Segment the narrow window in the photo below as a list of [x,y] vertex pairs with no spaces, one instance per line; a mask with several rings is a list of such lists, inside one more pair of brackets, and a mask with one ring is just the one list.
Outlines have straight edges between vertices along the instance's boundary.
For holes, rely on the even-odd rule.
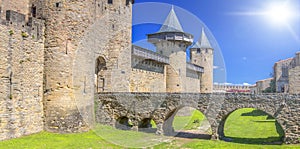
[[113,0],[108,0],[108,4],[113,4]]
[[32,11],[31,9],[32,17],[36,17],[36,6],[32,6]]
[[62,6],[61,2],[57,2],[56,4],[55,2],[55,6],[58,8]]
[[197,49],[197,53],[200,53],[201,52],[200,49]]
[[126,6],[128,6],[130,2],[130,0],[126,0]]

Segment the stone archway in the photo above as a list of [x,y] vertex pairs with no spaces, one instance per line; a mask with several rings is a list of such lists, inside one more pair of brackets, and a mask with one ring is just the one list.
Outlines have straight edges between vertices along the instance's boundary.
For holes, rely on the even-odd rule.
[[[163,131],[165,135],[167,135],[186,138],[210,139],[212,134],[211,133],[211,126],[209,121],[205,114],[199,110],[193,107],[187,106],[182,106],[180,107],[175,109],[169,112],[166,117],[163,126]],[[194,114],[196,113],[201,113],[201,118],[197,117],[198,116]],[[203,125],[208,125],[208,131],[204,130],[205,128],[206,130],[206,126]]]
[[96,63],[95,68],[95,92],[103,92],[105,91],[106,81],[106,73],[105,75],[107,68],[106,63],[106,59],[105,61],[104,57],[100,56],[96,59],[95,65]]
[[115,126],[115,128],[123,130],[130,130],[132,126],[131,121],[128,117],[124,116],[121,116],[123,117],[119,117],[116,121]]
[[[268,112],[265,112],[265,110],[261,110],[257,108],[248,108],[242,107],[244,108],[237,108],[229,112],[223,116],[219,124],[217,132],[220,140],[239,143],[244,143],[267,144],[282,144],[285,136],[283,126],[275,119],[277,118]],[[273,136],[275,135],[274,131],[278,133],[278,136]],[[241,119],[244,117],[249,117],[245,120]],[[271,127],[272,134],[269,132]],[[249,131],[251,133],[245,133]]]
[[156,124],[151,118],[146,118],[142,119],[142,120],[138,122],[138,130],[144,132],[151,133],[155,133],[157,131]]

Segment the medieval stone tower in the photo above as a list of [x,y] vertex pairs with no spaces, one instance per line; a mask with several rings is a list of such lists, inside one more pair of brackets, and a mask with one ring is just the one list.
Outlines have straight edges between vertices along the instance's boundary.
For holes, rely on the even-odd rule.
[[201,37],[200,38],[198,42],[191,47],[191,51],[190,58],[192,63],[200,66],[205,67],[204,72],[201,77],[201,93],[211,93],[213,89],[213,49],[205,33],[204,29],[202,29]]
[[170,65],[166,65],[166,92],[181,92],[186,91],[186,70],[187,66],[186,61],[186,50],[188,46],[192,44],[193,40],[193,36],[190,34],[184,32],[180,23],[174,11],[173,6],[167,18],[162,26],[158,32],[153,34],[148,34],[148,41],[152,43],[157,47],[156,51],[160,54],[169,57]]
[[[204,51],[200,57],[192,51],[193,63],[187,62],[185,49],[193,43],[193,35],[184,32],[173,8],[159,31],[148,35],[148,41],[154,44],[157,48],[157,52],[131,45],[132,13],[132,6],[133,0],[76,0],[72,1],[52,0],[0,0],[0,95],[0,113],[6,117],[0,117],[0,140],[7,139],[38,132],[44,130],[63,133],[88,130],[94,123],[94,105],[95,93],[108,92],[186,92],[201,93],[202,89],[206,92],[212,91],[212,49],[204,33],[200,49]],[[112,119],[119,116],[115,115]]]
[[[128,83],[125,81],[121,81],[110,78],[113,75],[120,79],[126,80],[130,72],[130,63],[121,57],[128,57],[130,61],[131,29],[131,13],[132,1],[128,0],[99,0],[77,1],[69,1],[49,0],[45,1],[37,0],[30,4],[35,16],[45,20],[45,55],[44,78],[44,100],[45,122],[45,129],[50,131],[61,132],[74,132],[84,129],[88,129],[87,126],[93,124],[93,110],[94,94],[96,90],[111,91],[128,91]],[[121,55],[128,53],[130,55]]]

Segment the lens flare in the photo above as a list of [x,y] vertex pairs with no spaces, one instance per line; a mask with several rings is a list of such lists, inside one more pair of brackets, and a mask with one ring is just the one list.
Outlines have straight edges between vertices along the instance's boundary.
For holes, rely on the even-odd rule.
[[285,23],[289,22],[294,15],[292,8],[287,5],[281,4],[272,4],[265,13],[266,17],[267,17],[274,23]]

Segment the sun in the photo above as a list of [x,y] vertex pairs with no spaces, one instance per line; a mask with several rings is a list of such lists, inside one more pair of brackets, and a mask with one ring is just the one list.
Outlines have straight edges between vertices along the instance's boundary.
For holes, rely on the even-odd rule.
[[294,14],[292,8],[290,6],[283,4],[271,4],[265,13],[265,16],[269,18],[274,23],[286,23],[290,21]]

